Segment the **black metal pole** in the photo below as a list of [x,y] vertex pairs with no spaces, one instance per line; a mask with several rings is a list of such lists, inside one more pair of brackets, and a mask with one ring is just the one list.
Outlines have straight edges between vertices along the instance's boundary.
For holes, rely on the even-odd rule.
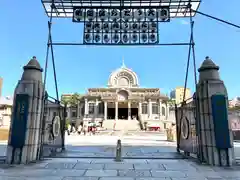
[[199,106],[200,108],[199,101],[199,96],[197,90],[197,74],[196,59],[195,50],[194,33],[194,22],[192,16],[192,12],[193,12],[191,8],[190,9],[190,24],[191,32],[192,42],[193,44],[191,46],[192,50],[193,64],[194,72],[195,90],[195,101],[196,117],[195,124],[197,133],[196,131],[196,134],[198,139],[197,147],[198,155],[197,155],[201,163],[202,161],[203,163],[203,152],[202,147],[200,143],[202,142],[202,138],[200,133],[199,133],[201,128],[200,117],[199,115],[200,111]]
[[50,18],[48,22],[48,39],[46,55],[45,61],[44,78],[43,86],[42,99],[41,112],[40,133],[40,148],[38,150],[38,159],[42,159],[41,158],[43,154],[43,143],[45,127],[44,121],[44,117],[45,107],[47,99],[45,99],[46,92],[45,94],[46,87],[47,73],[48,65],[49,55],[50,45],[51,33],[51,29],[52,17],[53,19],[52,15],[54,6],[54,3],[52,3],[51,8],[51,13]]
[[[51,50],[52,62],[54,74],[55,87],[56,91],[56,98],[59,103],[59,97],[58,90],[57,79],[56,74],[55,61],[53,49],[53,46],[51,42],[52,42],[52,37],[50,33],[50,46]],[[50,25],[50,30],[51,28],[52,22]]]
[[215,20],[226,24],[240,29],[240,26],[227,21],[213,16],[207,14],[196,10],[191,10],[199,14],[209,18],[212,19],[214,19]]

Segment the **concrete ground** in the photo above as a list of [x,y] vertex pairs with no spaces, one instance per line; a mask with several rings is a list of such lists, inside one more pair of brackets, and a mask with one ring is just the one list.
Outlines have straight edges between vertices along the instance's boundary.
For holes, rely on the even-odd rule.
[[[225,168],[211,167],[198,164],[191,159],[181,159],[182,156],[176,155],[176,143],[172,142],[167,142],[164,134],[149,133],[141,134],[135,134],[125,136],[121,134],[111,136],[107,134],[100,136],[80,136],[76,135],[66,136],[66,153],[58,156],[55,158],[49,158],[39,163],[27,165],[7,166],[9,165],[0,164],[0,180],[45,180],[49,179],[58,180],[205,180],[240,180],[240,166],[235,166],[231,168]],[[122,140],[123,150],[122,154],[124,158],[122,162],[114,162],[116,141],[120,138]],[[1,155],[5,155],[6,145],[3,143],[0,147]],[[240,155],[240,143],[235,143],[236,151]]]
[[230,168],[226,169],[220,168],[212,168],[208,166],[198,165],[197,163],[187,160],[171,160],[163,159],[159,160],[147,159],[137,159],[125,160],[122,162],[116,162],[111,159],[96,159],[60,158],[61,159],[56,158],[52,159],[49,159],[36,164],[24,165],[26,166],[21,165],[10,167],[3,165],[0,171],[0,180],[46,180],[50,179],[55,180],[240,180],[240,167]]

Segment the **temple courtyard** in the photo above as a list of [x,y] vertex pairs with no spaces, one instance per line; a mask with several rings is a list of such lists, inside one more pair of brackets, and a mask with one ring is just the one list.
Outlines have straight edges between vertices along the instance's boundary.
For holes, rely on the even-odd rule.
[[[116,133],[106,132],[103,134],[92,136],[80,136],[76,134],[68,136],[66,134],[66,149],[65,153],[59,154],[53,158],[46,158],[40,162],[27,165],[14,165],[10,166],[3,164],[5,163],[0,164],[0,180],[40,180],[44,179],[63,180],[149,180],[234,180],[240,180],[240,166],[236,165],[230,168],[211,167],[206,165],[200,165],[193,159],[187,159],[176,153],[176,143],[166,141],[166,137],[164,133],[148,132],[135,132],[131,133],[115,132]],[[121,139],[122,143],[122,162],[118,162],[114,161],[117,139]],[[240,143],[235,142],[235,155],[240,158]],[[6,142],[1,142],[1,156],[5,156]]]

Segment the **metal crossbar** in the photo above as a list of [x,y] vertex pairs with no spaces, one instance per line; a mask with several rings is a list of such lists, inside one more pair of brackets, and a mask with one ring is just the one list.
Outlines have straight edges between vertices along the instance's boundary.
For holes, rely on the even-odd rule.
[[[121,7],[128,8],[155,8],[163,6],[168,6],[170,9],[170,17],[172,18],[185,17],[195,16],[196,12],[200,6],[201,0],[53,0],[41,0],[44,7],[46,13],[50,18],[51,14],[53,18],[57,17],[60,18],[72,18],[73,14],[73,7],[94,8],[117,8]],[[189,3],[191,4],[192,10],[193,8],[192,14],[190,14],[189,7]],[[54,11],[55,12],[51,13],[52,3],[54,7]]]

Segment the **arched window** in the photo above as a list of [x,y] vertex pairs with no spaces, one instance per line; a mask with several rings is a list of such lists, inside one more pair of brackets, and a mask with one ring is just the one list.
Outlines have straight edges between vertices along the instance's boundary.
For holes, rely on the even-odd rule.
[[142,114],[148,114],[148,105],[145,103],[143,103],[142,106]]
[[102,102],[98,104],[98,114],[103,114],[104,112],[104,102]]
[[166,108],[164,107],[162,107],[162,116],[166,116]]
[[158,104],[157,103],[153,103],[152,106],[152,114],[158,114],[159,113]]
[[89,110],[89,114],[92,115],[94,114],[94,110],[95,104],[94,103],[90,103],[88,104]]

